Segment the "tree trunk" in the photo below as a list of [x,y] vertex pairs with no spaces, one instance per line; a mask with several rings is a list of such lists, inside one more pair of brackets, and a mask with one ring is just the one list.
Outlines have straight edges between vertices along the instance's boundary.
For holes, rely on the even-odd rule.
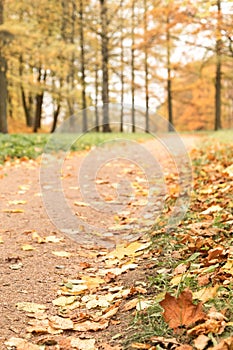
[[[145,117],[146,123],[145,128],[145,132],[149,133],[149,75],[148,56],[148,47],[145,39],[144,57],[144,61],[145,81],[145,96],[146,110]],[[148,23],[147,12],[148,8],[147,4],[147,0],[144,0],[144,35],[146,40],[146,37],[148,29]]]
[[[20,86],[22,102],[25,116],[26,124],[28,127],[32,127],[32,121],[31,110],[28,106],[27,104],[27,100],[23,85],[22,83],[23,79],[23,60],[22,55],[20,55],[19,62],[19,73],[21,81]],[[30,107],[30,104],[29,105]]]
[[86,100],[86,86],[85,77],[86,79],[85,70],[85,59],[84,40],[84,32],[83,28],[84,24],[83,17],[83,0],[79,0],[79,19],[80,39],[80,46],[81,50],[80,52],[81,72],[81,79],[82,99],[82,124],[83,132],[86,132],[88,127],[87,122],[87,114],[86,107],[87,109]]
[[135,0],[132,0],[132,6],[131,30],[131,100],[132,106],[131,115],[132,131],[134,134],[135,130]]
[[95,66],[95,131],[98,132],[99,132],[99,119],[98,102],[99,85],[98,78],[98,69],[99,71],[98,63],[96,63]]
[[[0,48],[0,133],[7,133],[8,131],[7,118],[7,76],[6,78],[7,70],[7,62]],[[0,25],[3,24],[4,5],[3,0],[0,0]]]
[[120,54],[121,68],[120,76],[121,82],[121,103],[120,122],[120,132],[123,132],[124,126],[124,45],[123,22],[123,0],[121,0],[121,4],[120,2],[121,8],[121,20],[120,18],[121,24],[120,23],[121,35],[120,48],[121,52]]
[[109,46],[108,29],[107,8],[106,4],[106,0],[100,0],[101,22],[101,42],[102,64],[102,92],[103,114],[103,132],[111,132],[110,126],[109,123],[109,73],[108,69],[109,57]]
[[167,52],[167,93],[168,113],[168,119],[169,123],[168,130],[170,132],[174,131],[173,126],[173,110],[172,103],[173,105],[172,96],[172,87],[171,68],[171,44],[170,29],[169,27],[170,23],[169,16],[167,16],[167,25],[166,32]]
[[221,87],[222,89],[221,82],[221,48],[222,44],[221,35],[221,0],[217,0],[218,16],[218,22],[217,26],[218,26],[217,30],[216,51],[216,66],[215,87],[215,121],[214,130],[216,131],[220,129],[221,129]]
[[[35,132],[36,133],[41,127],[42,107],[43,103],[44,91],[42,91],[36,95],[36,106],[35,115],[33,132]],[[39,68],[38,75],[38,80],[37,78],[38,83],[45,82],[47,74],[46,70],[43,75],[42,77],[42,72],[41,68]]]
[[53,133],[54,133],[54,132],[56,129],[58,118],[60,112],[61,106],[59,101],[58,105],[53,114],[53,122],[52,127],[50,132]]

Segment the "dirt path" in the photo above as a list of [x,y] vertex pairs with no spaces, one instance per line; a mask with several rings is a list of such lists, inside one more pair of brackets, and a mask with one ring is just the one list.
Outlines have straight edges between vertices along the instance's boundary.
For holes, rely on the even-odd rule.
[[[143,210],[145,199],[149,191],[148,184],[145,180],[145,171],[135,162],[131,163],[123,159],[119,161],[113,160],[107,164],[103,163],[94,179],[99,194],[104,202],[108,204],[114,202],[114,210],[104,212],[93,209],[92,205],[86,205],[77,182],[77,170],[88,153],[71,155],[65,162],[63,174],[64,194],[73,216],[79,217],[79,222],[93,226],[97,237],[92,247],[83,246],[84,241],[82,235],[76,235],[76,242],[61,233],[48,217],[42,200],[39,179],[40,166],[38,161],[17,161],[12,164],[7,163],[0,168],[0,243],[0,349],[7,349],[4,343],[12,337],[27,339],[28,322],[36,317],[28,317],[26,312],[22,312],[15,304],[22,302],[32,302],[45,305],[47,314],[52,315],[57,315],[57,310],[51,302],[56,298],[62,282],[71,279],[79,279],[86,274],[92,278],[97,276],[100,269],[106,268],[106,261],[107,247],[97,247],[99,240],[98,229],[102,229],[101,240],[107,245],[113,243],[114,239],[119,242],[127,238],[133,227],[139,231],[143,229],[148,230],[153,216],[154,207],[151,208],[151,213]],[[136,280],[144,279],[145,271],[140,266],[131,271],[117,277],[110,274],[103,276],[105,283],[109,283],[113,288],[132,287]],[[151,151],[162,166],[163,161],[167,166],[163,172],[167,178],[176,172],[175,166],[171,167],[169,156],[161,150],[159,145],[151,141],[147,141],[143,146]],[[99,343],[108,342],[112,335],[118,333],[125,326],[119,314],[104,331],[98,331],[93,335]],[[71,345],[63,343],[68,334],[74,335],[67,330],[66,336],[59,334],[57,344],[44,340],[47,349],[72,349]],[[35,344],[42,339],[51,339],[55,337],[39,332],[31,338]],[[198,139],[188,136],[183,138],[185,144],[190,150]],[[116,192],[118,181],[122,182],[120,194]],[[95,289],[90,288],[91,294],[98,290],[97,285]],[[169,184],[176,183],[175,175]],[[90,197],[93,204],[96,200],[95,196]],[[87,183],[83,180],[84,190]],[[84,332],[75,332],[80,336]],[[129,183],[134,184],[129,189]],[[133,197],[131,191],[136,193]],[[84,235],[88,234],[85,229]],[[132,240],[132,235],[128,237]],[[102,349],[112,349],[106,347]]]

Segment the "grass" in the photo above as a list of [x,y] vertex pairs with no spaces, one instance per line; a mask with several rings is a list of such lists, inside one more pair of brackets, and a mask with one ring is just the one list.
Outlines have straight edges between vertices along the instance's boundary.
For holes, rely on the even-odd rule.
[[[73,151],[79,151],[88,149],[94,145],[100,144],[107,141],[122,138],[120,139],[134,140],[139,142],[151,138],[151,135],[140,133],[131,134],[133,133],[88,133],[83,135],[69,134],[16,134],[6,135],[0,134],[0,163],[10,159],[21,158],[26,157],[31,159],[35,159],[43,153],[46,147],[48,149],[57,151],[61,149],[70,149]],[[75,141],[69,148],[70,140]]]

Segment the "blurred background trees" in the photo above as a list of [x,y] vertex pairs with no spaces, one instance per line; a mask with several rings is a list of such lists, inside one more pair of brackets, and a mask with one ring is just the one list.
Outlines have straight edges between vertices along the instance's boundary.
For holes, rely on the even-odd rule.
[[[120,124],[119,129],[123,131],[125,122],[133,123],[131,131],[135,132],[134,121],[138,124],[137,106],[141,107],[140,122],[143,129],[149,131],[156,113],[165,117],[179,130],[198,130],[228,128],[233,128],[233,0],[192,1],[170,0],[121,0],[117,2],[110,0],[38,0],[36,4],[28,0],[0,0],[0,132],[23,132],[54,131],[61,121],[82,110],[82,131],[86,131],[90,126],[95,125],[96,130],[110,131],[114,127],[112,123],[117,120]],[[120,103],[118,117],[109,110],[109,103]],[[129,116],[126,112],[124,103],[131,106]],[[93,112],[90,116],[86,108],[93,105]],[[101,129],[98,124],[104,124]],[[70,121],[72,127],[72,117]]]

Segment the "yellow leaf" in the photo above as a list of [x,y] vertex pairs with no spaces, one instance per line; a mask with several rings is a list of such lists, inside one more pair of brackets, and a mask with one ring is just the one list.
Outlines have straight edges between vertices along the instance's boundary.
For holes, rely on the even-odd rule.
[[24,213],[24,210],[20,209],[4,209],[3,212],[10,213]]
[[3,244],[4,242],[2,236],[0,236],[0,244]]
[[52,254],[59,257],[63,257],[67,258],[71,257],[72,254],[70,252],[62,251],[52,251]]
[[22,203],[22,205],[27,203],[27,201],[25,200],[11,200],[13,201],[8,201],[9,204],[16,205],[21,205]]
[[64,239],[62,238],[57,237],[54,235],[50,235],[52,236],[47,236],[45,239],[46,242],[49,243],[58,243],[62,241]]
[[89,289],[94,289],[98,287],[99,287],[99,285],[104,283],[106,282],[102,279],[98,277],[82,276],[82,282],[83,280],[85,284],[88,288]]
[[143,244],[139,242],[132,242],[132,243],[127,246],[126,246],[123,244],[118,245],[115,250],[109,253],[106,257],[109,258],[117,258],[120,260],[121,260],[126,256],[134,256],[139,254],[136,254],[136,253],[145,249],[149,247],[150,245],[150,243]]
[[32,239],[37,241],[37,243],[40,243],[38,244],[43,243],[46,242],[44,241],[46,240],[37,233],[38,232],[33,232],[32,235]]
[[17,309],[21,311],[25,311],[31,313],[44,312],[46,310],[46,306],[42,304],[32,303],[34,302],[20,302],[16,304]]
[[62,296],[52,301],[53,305],[57,306],[64,307],[68,305],[71,305],[76,299],[76,297],[74,296],[64,297],[66,296]]
[[215,297],[217,293],[219,286],[220,285],[215,285],[215,286],[207,288],[204,288],[198,291],[193,293],[193,297],[194,299],[198,299],[204,303],[209,300]]
[[25,251],[31,251],[36,249],[32,246],[33,245],[28,244],[26,244],[22,246],[21,249]]
[[79,201],[75,201],[74,204],[77,206],[83,207],[87,207],[90,206],[88,203]]

